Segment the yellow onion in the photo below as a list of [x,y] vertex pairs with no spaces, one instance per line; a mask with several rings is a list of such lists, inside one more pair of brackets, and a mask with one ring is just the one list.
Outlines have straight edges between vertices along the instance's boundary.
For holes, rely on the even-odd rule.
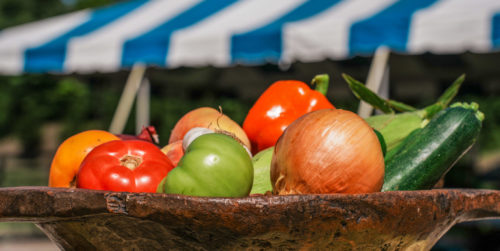
[[352,194],[357,193],[367,193],[380,191],[383,184],[384,172],[384,159],[380,144],[376,135],[371,127],[358,115],[352,112],[340,109],[323,109],[306,114],[290,124],[276,144],[271,166],[271,180],[273,187],[273,193],[277,194],[346,193]]

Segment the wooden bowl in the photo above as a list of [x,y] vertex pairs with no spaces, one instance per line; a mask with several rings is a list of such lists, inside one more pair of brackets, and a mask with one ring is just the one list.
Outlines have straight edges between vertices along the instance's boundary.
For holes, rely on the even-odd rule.
[[0,221],[34,222],[63,250],[163,250],[167,249],[182,250],[300,249],[345,250],[353,249],[366,250],[403,250],[408,249],[429,250],[455,223],[490,218],[500,218],[500,191],[467,189],[384,192],[368,194],[348,195],[337,194],[321,195],[258,196],[240,198],[213,198],[158,194],[133,193],[39,187],[0,188]]

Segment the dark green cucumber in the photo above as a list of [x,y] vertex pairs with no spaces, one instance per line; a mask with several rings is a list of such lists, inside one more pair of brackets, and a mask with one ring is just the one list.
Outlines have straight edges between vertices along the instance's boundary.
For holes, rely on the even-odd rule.
[[401,190],[414,190],[431,189],[439,180],[471,147],[479,134],[481,128],[483,117],[482,113],[478,111],[477,104],[455,104],[448,108],[440,112],[423,128],[410,135],[401,147],[387,159],[385,167],[385,176],[382,191]]

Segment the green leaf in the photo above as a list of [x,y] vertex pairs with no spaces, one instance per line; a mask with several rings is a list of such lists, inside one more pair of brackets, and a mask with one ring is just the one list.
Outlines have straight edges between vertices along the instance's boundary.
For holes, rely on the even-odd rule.
[[443,94],[439,97],[437,102],[422,109],[425,112],[424,117],[429,119],[431,118],[440,111],[447,108],[450,103],[454,98],[457,94],[461,86],[461,85],[465,79],[465,74],[463,74],[457,78],[452,84],[451,86],[447,88]]
[[418,110],[414,107],[403,103],[398,101],[388,99],[387,101],[392,108],[401,112],[410,112]]
[[365,85],[346,74],[342,74],[342,76],[348,84],[350,88],[353,93],[357,98],[366,102],[371,105],[375,108],[380,110],[385,113],[395,113],[388,102],[366,87]]
[[446,108],[457,94],[461,86],[465,79],[465,74],[463,74],[457,78],[452,84],[449,88],[446,89],[444,93],[440,96],[437,102],[443,104]]

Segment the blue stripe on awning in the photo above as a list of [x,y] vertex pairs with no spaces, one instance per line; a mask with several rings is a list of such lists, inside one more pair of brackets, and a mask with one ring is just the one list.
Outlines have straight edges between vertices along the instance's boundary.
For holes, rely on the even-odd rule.
[[282,51],[282,29],[284,24],[308,18],[321,12],[338,3],[340,0],[332,0],[328,1],[322,0],[309,0],[292,11],[287,13],[283,16],[264,26],[249,32],[234,35],[231,40],[231,54],[233,63],[260,63],[271,60],[276,62],[280,59]]
[[379,13],[367,19],[354,23],[351,27],[350,32],[349,45],[350,55],[359,54],[373,54],[377,48],[382,45],[390,47],[392,50],[402,52],[406,51],[406,48],[412,16],[418,10],[428,7],[436,2],[436,0],[401,0],[390,6]]
[[237,0],[206,0],[196,5],[152,30],[136,38],[129,40],[124,44],[122,60],[122,66],[129,67],[138,62],[142,62],[161,66],[165,66],[169,45],[171,35],[174,31],[188,27],[208,17],[234,3]]
[[492,47],[495,49],[500,49],[500,13],[498,13],[494,15],[492,19],[492,31],[491,31]]
[[25,52],[25,58],[24,71],[29,72],[42,72],[53,71],[62,72],[66,55],[67,44],[70,39],[88,34],[116,20],[139,7],[148,1],[144,0],[139,0],[137,1],[127,2],[95,10],[91,15],[89,20],[64,34],[40,46],[28,49]]

